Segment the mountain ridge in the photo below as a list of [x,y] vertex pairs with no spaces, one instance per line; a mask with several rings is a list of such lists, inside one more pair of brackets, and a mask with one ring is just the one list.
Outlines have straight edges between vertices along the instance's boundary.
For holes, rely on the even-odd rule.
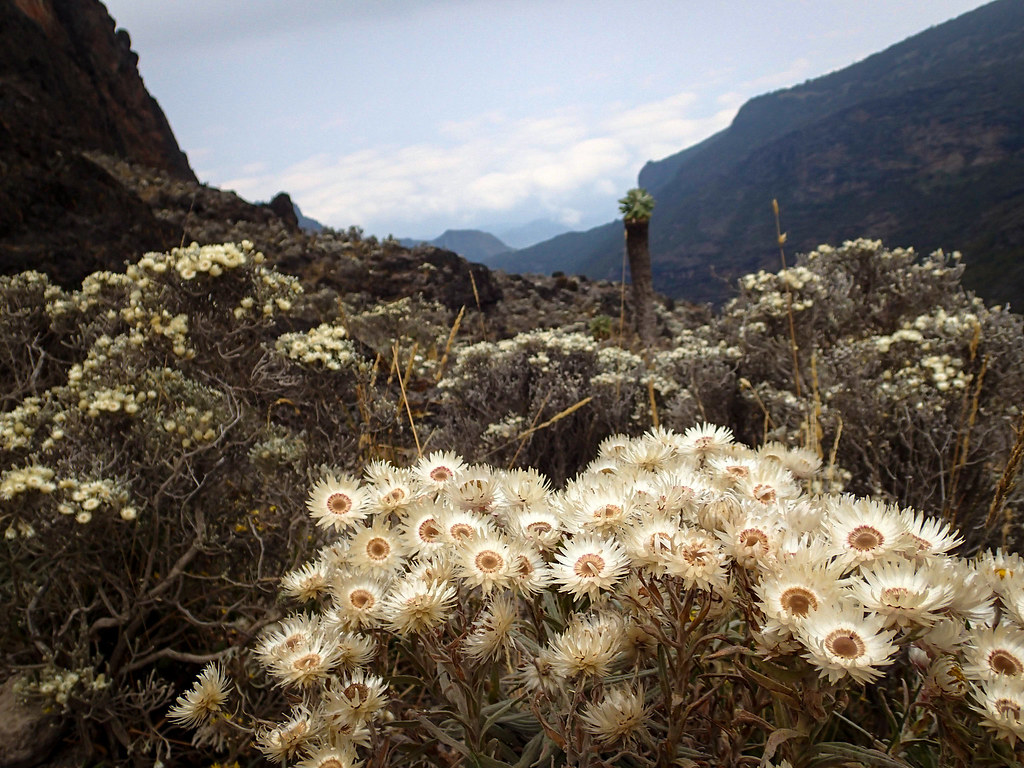
[[[779,263],[770,200],[779,199],[790,252],[809,251],[819,243],[865,235],[923,251],[941,247],[965,252],[965,284],[990,300],[1020,303],[1024,294],[1024,66],[1024,2],[1000,0],[922,32],[846,68],[748,101],[728,128],[683,151],[644,166],[638,180],[655,194],[658,204],[651,222],[651,247],[656,289],[674,297],[717,304],[727,299],[738,275]],[[513,271],[578,272],[598,279],[621,275],[622,223],[612,222],[581,233],[571,233],[501,257],[491,265]]]

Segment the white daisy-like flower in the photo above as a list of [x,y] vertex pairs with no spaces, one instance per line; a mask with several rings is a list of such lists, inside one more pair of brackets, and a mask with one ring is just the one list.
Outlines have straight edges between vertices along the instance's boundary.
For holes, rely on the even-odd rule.
[[194,728],[204,723],[213,715],[222,711],[228,696],[229,683],[222,667],[215,663],[209,663],[201,672],[191,690],[178,697],[175,705],[168,712],[168,719],[184,728]]
[[623,655],[624,627],[621,617],[613,614],[592,615],[585,618],[576,613],[570,620],[566,629],[549,643],[552,673],[565,681],[581,677],[605,678]]
[[325,697],[323,714],[332,730],[343,724],[356,724],[368,722],[376,717],[386,706],[388,685],[381,677],[362,669],[357,669],[336,684],[332,684]]
[[944,582],[953,585],[954,594],[949,610],[951,614],[969,622],[972,626],[993,625],[996,619],[995,597],[990,580],[976,567],[975,563],[957,558],[948,558],[935,562],[935,570],[944,572]]
[[612,536],[621,531],[627,526],[634,515],[634,507],[627,501],[620,483],[614,483],[587,490],[574,498],[566,497],[563,517],[569,530]]
[[582,708],[580,715],[584,730],[591,734],[598,743],[604,747],[616,745],[628,745],[637,741],[645,730],[645,723],[648,711],[645,701],[645,691],[643,687],[635,689],[630,686],[605,689],[597,701],[589,703]]
[[517,622],[517,603],[510,595],[502,594],[494,597],[481,615],[475,622],[462,644],[462,652],[468,658],[476,662],[482,662],[508,657],[515,648],[515,639],[513,632]]
[[605,438],[599,443],[597,451],[597,460],[606,460],[611,459],[616,461],[622,457],[633,440],[628,436],[623,434],[614,434]]
[[628,569],[628,557],[620,544],[613,540],[591,534],[578,536],[563,543],[563,548],[556,555],[556,562],[552,564],[552,576],[560,591],[571,593],[576,600],[586,595],[594,599],[603,591],[609,590],[624,577]]
[[663,553],[673,548],[680,529],[678,516],[664,513],[634,519],[622,533],[621,540],[625,550],[633,565],[651,568],[659,563]]
[[687,589],[721,590],[725,589],[728,567],[728,558],[720,542],[709,532],[684,525],[676,536],[674,548],[660,552],[658,566],[667,575],[680,578]]
[[709,457],[706,463],[705,467],[716,489],[721,491],[728,490],[736,490],[742,482],[748,479],[760,466],[757,460],[750,456],[728,455]]
[[458,509],[475,512],[479,514],[489,514],[495,504],[498,487],[498,482],[491,469],[482,465],[473,465],[463,471],[457,481],[445,486],[444,493],[453,506]]
[[822,460],[815,452],[809,449],[797,447],[789,449],[781,458],[782,465],[798,480],[806,480],[811,478],[817,473],[821,466]]
[[783,529],[799,534],[819,531],[824,517],[824,510],[819,501],[803,498],[787,501],[782,506]]
[[913,546],[906,532],[905,524],[895,508],[872,499],[858,499],[847,494],[829,501],[824,524],[829,541],[829,553],[838,557],[852,567],[872,560],[887,559],[901,554]]
[[288,596],[304,602],[315,600],[329,592],[331,575],[329,567],[324,561],[318,560],[304,565],[297,569],[284,575],[281,580],[281,589]]
[[323,634],[318,634],[311,643],[275,659],[269,670],[284,685],[295,685],[306,687],[325,680],[332,669],[340,661],[337,646]]
[[1024,680],[1018,677],[1014,678],[999,677],[982,681],[980,685],[972,685],[972,694],[977,704],[970,707],[982,716],[982,724],[995,732],[998,737],[1008,740],[1014,746],[1018,739],[1024,739]]
[[425,487],[438,491],[442,489],[449,483],[459,477],[466,465],[462,458],[453,452],[435,452],[419,459],[413,469],[413,474]]
[[558,544],[562,536],[562,518],[551,505],[538,505],[515,511],[510,515],[509,528],[515,535],[528,541],[545,550],[550,550]]
[[527,541],[515,541],[510,546],[511,586],[520,594],[529,597],[540,593],[551,583],[552,573],[550,568],[543,558],[539,549]]
[[499,485],[508,504],[517,509],[534,507],[545,502],[550,492],[549,480],[534,468],[522,469],[517,468],[504,473],[499,480]]
[[936,622],[923,633],[915,643],[930,650],[932,654],[958,654],[962,645],[968,640],[969,634],[964,621],[952,616],[947,616]]
[[670,467],[678,454],[678,450],[672,446],[658,440],[641,438],[630,443],[619,459],[622,465],[628,468],[652,472],[656,472]]
[[900,512],[903,519],[906,532],[912,543],[908,551],[910,555],[919,559],[923,559],[947,554],[964,542],[962,537],[947,523],[935,517],[929,517],[923,513],[907,507]]
[[765,508],[772,507],[784,501],[796,498],[800,495],[800,489],[790,473],[784,468],[758,462],[750,473],[736,484],[736,491],[744,498],[750,499]]
[[493,535],[496,529],[491,519],[476,512],[464,510],[454,510],[446,513],[439,521],[442,525],[442,537],[447,543],[459,546],[473,539]]
[[1006,676],[1024,678],[1024,631],[1012,624],[1001,624],[993,628],[985,627],[976,627],[971,630],[964,652],[965,663],[963,672],[973,679],[991,679],[998,676]]
[[388,525],[383,517],[377,517],[370,526],[361,525],[355,529],[350,539],[349,560],[351,567],[373,574],[386,575],[401,569],[404,564],[404,547],[399,533]]
[[355,575],[339,580],[332,589],[333,607],[330,618],[339,627],[346,630],[355,630],[374,627],[379,625],[385,592],[385,586],[380,580],[359,575]]
[[754,568],[759,564],[767,563],[775,557],[782,531],[778,518],[773,518],[760,509],[749,508],[743,517],[728,521],[717,534],[723,543],[728,554],[740,567],[748,569]]
[[653,484],[654,508],[655,513],[670,515],[681,515],[684,520],[696,522],[696,503],[704,489],[704,485],[696,475],[686,470],[678,470],[659,474],[655,479]]
[[332,638],[337,650],[337,669],[350,671],[360,668],[370,663],[376,653],[376,641],[369,635],[344,631],[339,633],[335,633]]
[[328,474],[314,486],[307,502],[307,508],[319,527],[343,530],[360,522],[368,514],[366,492],[355,479],[346,477],[337,477],[332,474]]
[[1017,592],[1024,583],[1024,559],[1016,553],[1006,552],[999,548],[994,551],[988,550],[975,558],[975,564],[978,571],[992,588],[994,592],[1000,596]]
[[865,614],[859,606],[846,604],[819,607],[798,626],[797,636],[806,649],[805,658],[819,670],[819,674],[833,684],[847,675],[859,683],[871,682],[884,674],[881,668],[890,665],[899,649],[893,642],[896,632],[884,629],[884,620],[876,614]]
[[683,433],[682,448],[683,454],[701,461],[714,456],[725,455],[729,453],[734,443],[734,436],[730,429],[705,423],[689,428]]
[[380,474],[367,489],[372,507],[382,513],[398,512],[406,509],[418,498],[413,489],[415,484],[411,470],[392,468],[389,472]]
[[842,579],[843,565],[832,560],[821,558],[809,550],[802,550],[792,556],[779,560],[764,571],[761,580],[752,587],[759,600],[758,606],[766,618],[763,631],[769,634],[777,634],[783,639],[793,633],[818,609],[849,601],[852,597],[842,589],[850,581]]
[[256,653],[266,667],[272,666],[276,661],[293,652],[307,648],[314,644],[321,631],[319,615],[313,614],[298,614],[290,617],[266,630],[256,647]]
[[386,600],[383,613],[385,620],[393,630],[403,635],[428,630],[447,620],[450,611],[456,597],[456,589],[445,582],[436,582],[428,583],[418,579],[405,578],[394,585]]
[[292,758],[311,743],[317,734],[317,717],[306,707],[300,706],[293,709],[291,717],[285,722],[275,727],[262,729],[257,735],[256,743],[267,759],[275,763],[291,762]]
[[296,768],[360,768],[362,764],[353,748],[340,748],[332,746],[314,749],[309,755],[296,765]]
[[445,545],[442,520],[445,514],[445,510],[439,503],[415,504],[409,511],[402,522],[402,536],[405,544],[411,552],[421,555],[428,555],[438,551]]
[[494,587],[502,588],[510,586],[512,577],[511,553],[507,544],[495,534],[472,538],[457,549],[457,574],[467,583],[473,586],[480,586],[485,595]]
[[931,626],[942,617],[942,613],[952,602],[954,594],[952,585],[944,582],[942,574],[928,562],[902,559],[870,562],[861,567],[859,578],[850,582],[850,590],[866,609],[877,613],[884,618],[887,627],[898,626],[904,628],[916,626],[923,627]]

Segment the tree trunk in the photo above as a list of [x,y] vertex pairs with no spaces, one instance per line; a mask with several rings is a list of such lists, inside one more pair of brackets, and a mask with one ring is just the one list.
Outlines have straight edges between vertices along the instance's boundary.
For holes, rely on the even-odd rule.
[[626,219],[625,224],[626,246],[632,285],[633,312],[636,331],[646,349],[653,345],[655,332],[653,305],[653,289],[651,263],[648,242],[649,219]]

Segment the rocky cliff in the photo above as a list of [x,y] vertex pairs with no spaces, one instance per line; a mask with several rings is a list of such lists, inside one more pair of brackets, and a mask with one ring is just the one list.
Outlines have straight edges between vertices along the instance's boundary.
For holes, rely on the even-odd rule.
[[195,182],[195,176],[164,115],[143,84],[127,32],[117,30],[105,7],[96,0],[0,0],[0,265],[6,274],[28,268],[45,268],[62,283],[73,284],[94,269],[121,266],[126,258],[145,250],[177,244],[182,233],[157,218],[143,202],[82,153],[96,151],[158,169],[183,180]]

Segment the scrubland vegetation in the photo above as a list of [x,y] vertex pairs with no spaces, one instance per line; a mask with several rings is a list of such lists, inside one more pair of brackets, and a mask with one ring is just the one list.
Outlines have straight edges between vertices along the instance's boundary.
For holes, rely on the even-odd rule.
[[655,344],[637,344],[628,318],[600,315],[498,338],[498,324],[471,306],[461,313],[416,296],[371,305],[304,291],[299,281],[268,266],[250,242],[150,253],[121,273],[96,273],[71,293],[33,272],[0,280],[0,529],[5,533],[0,572],[2,674],[67,721],[67,741],[85,761],[145,765],[271,762],[309,766],[380,765],[913,766],[1017,764],[1024,727],[1024,570],[1017,475],[1024,450],[1024,331],[1021,317],[963,292],[959,256],[917,254],[862,240],[806,254],[790,269],[746,276],[735,299],[703,324],[683,309],[655,306]]

